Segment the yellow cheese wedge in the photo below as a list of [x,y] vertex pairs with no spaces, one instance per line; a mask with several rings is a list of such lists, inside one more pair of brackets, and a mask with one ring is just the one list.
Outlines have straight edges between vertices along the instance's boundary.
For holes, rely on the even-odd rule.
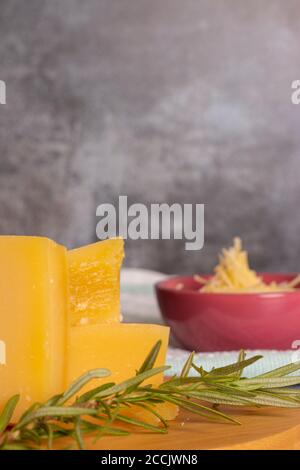
[[124,244],[123,240],[119,238],[105,240],[73,250],[68,251],[68,257],[70,288],[70,316],[72,325],[102,322],[112,323],[120,321],[120,270],[124,254]]
[[[95,387],[104,380],[107,381],[120,382],[135,376],[136,371],[139,369],[147,355],[158,340],[162,340],[162,345],[155,365],[156,367],[164,365],[168,343],[169,333],[169,328],[164,326],[145,324],[118,324],[96,324],[81,326],[71,327],[70,338],[68,350],[68,369],[67,380],[68,384],[89,370],[97,368],[108,368],[111,372],[111,376],[101,379],[97,379],[91,382],[85,390]],[[150,382],[155,385],[161,383],[163,376],[160,374],[149,379]]]
[[67,319],[67,273],[66,252],[65,248],[46,238],[30,237],[0,236],[0,340],[2,356],[0,360],[0,409],[13,394],[20,393],[21,399],[18,409],[19,413],[29,406],[33,401],[43,401],[53,395],[63,391],[65,386]]

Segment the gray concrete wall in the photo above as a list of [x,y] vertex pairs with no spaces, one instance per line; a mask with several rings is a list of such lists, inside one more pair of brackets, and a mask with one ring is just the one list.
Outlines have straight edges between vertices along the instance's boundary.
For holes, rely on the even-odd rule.
[[204,250],[198,253],[185,251],[182,242],[129,242],[127,248],[127,265],[147,267],[171,272],[184,271],[208,271],[215,260],[216,252],[236,234],[243,236],[257,269],[300,270],[300,219],[298,215],[300,196],[300,107],[290,104],[291,81],[300,77],[300,3],[296,0],[81,0],[32,0],[28,1],[2,0],[0,7],[0,78],[7,82],[7,105],[0,105],[0,232],[48,235],[72,246],[95,240],[96,206],[103,202],[116,202],[119,194],[127,194],[132,202],[206,202],[206,237]]

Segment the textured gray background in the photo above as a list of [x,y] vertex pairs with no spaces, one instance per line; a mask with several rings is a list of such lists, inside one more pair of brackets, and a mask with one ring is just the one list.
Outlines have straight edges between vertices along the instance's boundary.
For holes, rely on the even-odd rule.
[[2,233],[33,234],[47,235],[73,247],[95,239],[96,206],[103,202],[116,202],[119,194],[128,194],[132,202],[206,202],[206,231],[205,248],[200,252],[185,252],[182,242],[128,242],[127,247],[127,265],[142,266],[172,272],[210,270],[215,260],[216,252],[237,233],[244,238],[257,269],[300,270],[300,220],[298,213],[300,194],[300,107],[290,104],[291,81],[300,77],[300,5],[299,0],[109,0],[32,0],[28,1],[0,0],[0,79],[7,81],[7,105],[0,106],[0,229]]

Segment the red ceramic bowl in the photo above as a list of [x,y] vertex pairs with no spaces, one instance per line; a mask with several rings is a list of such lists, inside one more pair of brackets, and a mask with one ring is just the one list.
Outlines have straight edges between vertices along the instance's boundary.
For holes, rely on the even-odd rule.
[[[292,292],[235,294],[205,293],[199,292],[199,284],[191,277],[178,277],[167,279],[156,284],[156,293],[163,318],[170,327],[174,336],[187,349],[198,351],[225,351],[245,349],[277,349],[282,350],[291,349],[293,342],[300,339],[300,289]],[[260,274],[266,283],[273,281],[281,282],[293,279],[296,274]],[[181,290],[175,289],[179,282],[184,286]]]

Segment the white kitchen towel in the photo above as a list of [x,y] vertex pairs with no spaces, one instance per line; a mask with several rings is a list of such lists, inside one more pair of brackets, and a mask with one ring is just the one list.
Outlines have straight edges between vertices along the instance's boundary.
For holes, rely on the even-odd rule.
[[[149,323],[163,324],[157,303],[154,291],[154,284],[167,276],[158,272],[140,269],[128,269],[124,268],[121,274],[121,297],[122,313],[124,322]],[[300,359],[300,351],[292,350],[285,351],[267,350],[261,350],[259,351],[246,351],[247,357],[255,355],[262,355],[263,359],[246,368],[244,372],[244,376],[251,377]],[[197,353],[195,356],[195,362],[207,370],[229,364],[236,361],[238,356],[238,351],[230,352]],[[172,367],[168,373],[173,374],[179,373],[183,366],[188,356],[189,352],[180,348],[180,346],[172,336],[167,357],[167,364]]]

